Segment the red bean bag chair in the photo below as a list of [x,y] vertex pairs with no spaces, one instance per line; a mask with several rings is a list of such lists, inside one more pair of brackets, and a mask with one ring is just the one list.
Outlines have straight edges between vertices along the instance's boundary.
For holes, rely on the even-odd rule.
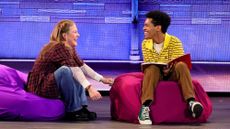
[[[188,112],[188,105],[184,100],[180,88],[176,82],[170,81],[160,81],[155,91],[155,99],[154,103],[150,107],[150,116],[154,124],[171,123],[184,123],[182,124],[191,123],[201,123],[206,122],[211,114],[212,110],[212,105],[210,100],[206,93],[202,87],[197,81],[193,80],[193,83],[195,91],[195,99],[203,105],[204,109],[202,115],[197,119],[191,118]],[[143,78],[143,75],[140,71],[135,73],[128,73],[121,75],[116,78],[114,83],[110,91],[111,109],[111,113],[112,119],[122,121],[134,123],[139,123],[137,118],[140,110],[141,104],[140,98],[141,92],[141,86]]]

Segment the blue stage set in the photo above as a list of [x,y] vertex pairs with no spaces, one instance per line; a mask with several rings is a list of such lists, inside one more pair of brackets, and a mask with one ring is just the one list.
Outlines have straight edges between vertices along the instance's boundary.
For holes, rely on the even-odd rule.
[[[0,125],[4,128],[45,128],[49,127],[70,128],[93,128],[97,127],[102,129],[106,128],[117,129],[117,128],[138,129],[142,128],[142,125],[129,124],[125,127],[125,123],[133,123],[140,124],[139,117],[140,109],[142,105],[141,101],[143,78],[144,74],[141,71],[141,64],[143,61],[141,44],[144,37],[143,29],[146,13],[153,10],[160,10],[165,12],[171,16],[171,25],[169,26],[168,33],[179,38],[182,42],[186,53],[191,53],[192,67],[191,71],[192,79],[191,85],[183,83],[181,77],[190,77],[188,69],[186,74],[182,74],[184,71],[176,69],[181,73],[175,75],[179,78],[179,83],[172,81],[160,81],[154,90],[154,102],[149,106],[150,114],[150,118],[154,124],[149,128],[176,128],[180,129],[189,128],[229,128],[230,64],[230,0],[0,0],[0,70]],[[59,98],[52,99],[39,96],[30,92],[26,88],[28,76],[36,58],[44,45],[49,42],[51,32],[57,22],[64,19],[69,19],[76,22],[80,35],[76,49],[81,58],[93,69],[105,77],[109,77],[114,78],[110,85],[104,85],[104,79],[98,79],[98,81],[88,78],[90,83],[87,87],[88,98],[92,97],[90,93],[89,87],[93,87],[101,93],[103,97],[99,102],[93,102],[90,98],[88,108],[98,114],[97,120],[92,122],[88,121],[77,121],[67,122],[62,118],[68,113],[65,102]],[[188,109],[192,109],[185,100],[191,100],[191,98],[201,103],[200,116],[196,119],[191,117]],[[185,94],[184,85],[189,85],[194,92],[193,97],[186,99]],[[151,85],[152,74],[150,74],[148,82]],[[66,87],[67,82],[72,82],[66,80],[62,87]],[[68,77],[72,77],[71,71],[69,72]],[[76,87],[70,83],[71,88],[76,88]],[[155,72],[160,75],[159,69]],[[40,80],[38,84],[33,84],[40,86]],[[51,123],[48,121],[58,121]],[[185,64],[182,68],[186,69]],[[82,87],[82,93],[85,93]],[[70,39],[74,39],[72,35]]]
[[[115,62],[118,64],[122,63],[126,64],[130,63],[134,65],[139,66],[142,61],[141,47],[141,43],[143,39],[143,23],[147,12],[151,10],[160,10],[166,12],[171,16],[172,20],[168,33],[176,36],[182,41],[186,53],[191,53],[193,65],[192,73],[194,78],[200,81],[207,92],[230,92],[228,77],[230,79],[230,52],[229,54],[230,47],[229,43],[230,39],[230,2],[227,0],[216,0],[212,1],[208,0],[182,0],[178,1],[170,0],[84,0],[0,0],[0,33],[1,37],[0,40],[1,45],[0,56],[0,63],[20,61],[25,62],[33,62],[37,56],[42,47],[49,41],[49,37],[53,27],[59,21],[63,19],[70,19],[76,21],[80,35],[78,42],[77,50],[80,55],[86,62],[93,63],[99,63],[110,64]],[[111,69],[105,68],[104,72],[110,74]],[[122,65],[126,71],[129,67]],[[123,67],[115,67],[120,71]],[[140,69],[136,69],[132,71],[140,71]],[[116,72],[115,76],[120,74]],[[29,70],[30,66],[26,71]]]

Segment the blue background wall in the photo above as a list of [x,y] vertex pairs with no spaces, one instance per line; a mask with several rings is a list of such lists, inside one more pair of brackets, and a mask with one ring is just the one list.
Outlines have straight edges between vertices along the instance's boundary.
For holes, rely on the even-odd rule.
[[[151,10],[161,10],[167,12],[172,18],[172,24],[169,28],[168,33],[179,37],[183,43],[186,52],[191,53],[193,61],[230,61],[230,41],[230,0],[138,0],[138,23],[136,24],[137,28],[134,28],[132,22],[132,0],[1,0],[0,3],[0,59],[35,59],[43,45],[49,41],[50,34],[55,24],[62,19],[71,19],[76,22],[81,36],[78,40],[78,44],[77,49],[80,55],[83,59],[96,60],[134,60],[129,57],[133,54],[133,49],[135,49],[134,55],[135,54],[141,57],[141,42],[143,38],[143,33],[142,28],[146,13]],[[133,33],[134,29],[139,33]],[[134,41],[132,37],[136,37]],[[133,43],[136,39],[137,43]]]

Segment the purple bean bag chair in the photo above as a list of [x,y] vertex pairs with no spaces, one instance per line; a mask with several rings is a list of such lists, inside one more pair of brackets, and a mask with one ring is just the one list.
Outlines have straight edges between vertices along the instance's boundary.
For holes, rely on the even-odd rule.
[[48,99],[40,97],[30,93],[27,93],[24,89],[25,83],[26,85],[27,74],[26,74],[14,69],[0,64],[0,120],[15,120],[36,121],[46,121],[57,120],[61,118],[64,114],[64,105],[62,101],[57,99]]
[[[155,99],[154,103],[150,106],[150,116],[153,121],[153,124],[174,123],[182,124],[197,123],[201,123],[206,122],[211,114],[212,110],[212,105],[210,100],[206,93],[201,86],[197,81],[193,80],[193,83],[195,91],[196,100],[202,103],[204,110],[201,116],[197,119],[191,118],[188,113],[188,106],[186,102],[184,102],[181,91],[177,83],[172,81],[163,81],[159,82],[155,92]],[[121,75],[116,78],[114,83],[110,91],[111,107],[111,113],[112,119],[116,120],[129,122],[134,123],[139,123],[137,117],[138,119],[138,115],[141,105],[140,99],[141,91],[141,86],[143,78],[143,74],[139,72],[135,73],[129,73]]]

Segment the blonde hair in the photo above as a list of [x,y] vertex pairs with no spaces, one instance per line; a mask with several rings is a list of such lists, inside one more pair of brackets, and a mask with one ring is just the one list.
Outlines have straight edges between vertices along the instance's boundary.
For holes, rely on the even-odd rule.
[[53,30],[50,37],[50,42],[54,42],[59,43],[63,41],[64,41],[63,35],[61,34],[69,32],[70,27],[74,25],[75,24],[74,21],[70,20],[61,20],[61,21],[57,23],[57,24]]
[[[45,53],[51,50],[54,45],[55,47],[55,44],[60,43],[64,43],[63,41],[65,40],[62,34],[64,33],[68,33],[70,29],[71,26],[75,25],[74,21],[70,20],[61,20],[61,21],[57,23],[57,24],[53,30],[50,37],[50,41],[48,45],[47,43],[43,48],[41,52],[39,57],[37,57],[41,59],[45,58]],[[68,44],[64,44],[65,46],[71,50],[71,48]]]

